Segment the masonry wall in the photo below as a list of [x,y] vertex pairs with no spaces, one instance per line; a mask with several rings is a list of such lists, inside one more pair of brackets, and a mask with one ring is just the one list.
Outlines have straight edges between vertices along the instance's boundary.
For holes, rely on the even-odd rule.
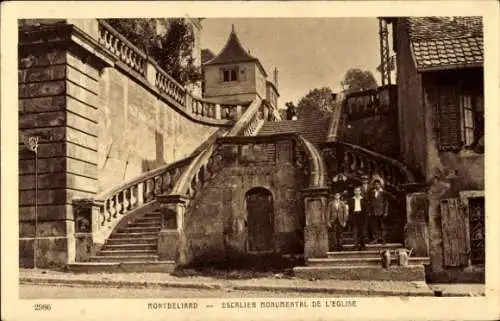
[[[97,192],[97,139],[95,133],[97,118],[98,71],[94,61],[83,62],[82,52],[75,49],[68,50],[64,45],[50,46],[41,45],[34,47],[19,47],[19,131],[24,135],[36,135],[41,137],[38,150],[38,190],[37,267],[59,266],[74,260],[74,227],[71,202],[74,198],[91,197]],[[35,225],[35,154],[21,144],[19,158],[19,206],[20,267],[33,267]]]
[[99,191],[109,189],[143,173],[163,165],[174,162],[188,156],[220,127],[207,125],[193,121],[174,109],[122,71],[114,68],[105,68],[99,80],[98,89],[99,95],[98,123],[96,128],[97,140]]
[[[440,151],[438,143],[438,133],[434,125],[437,117],[435,113],[436,107],[439,103],[438,94],[441,86],[456,86],[460,77],[463,87],[467,85],[474,87],[476,92],[482,92],[483,83],[481,70],[464,70],[460,72],[441,72],[439,78],[432,74],[424,76],[424,99],[426,114],[428,144],[427,149],[427,157],[428,169],[426,173],[427,181],[431,181],[436,174],[440,177],[435,180],[428,194],[429,200],[429,220],[430,254],[433,271],[438,272],[448,269],[443,263],[444,256],[443,239],[443,233],[451,233],[443,229],[442,218],[440,206],[441,199],[458,198],[461,191],[484,191],[485,172],[484,153],[478,153],[472,149],[463,148],[456,151]],[[458,273],[461,269],[453,269]],[[460,211],[460,215],[467,214]]]
[[220,171],[210,180],[204,184],[203,191],[195,199],[188,210],[185,220],[185,232],[190,245],[188,250],[191,262],[222,261],[248,255],[246,249],[247,230],[235,231],[234,227],[236,223],[246,221],[248,213],[245,206],[245,194],[254,187],[262,187],[270,191],[273,197],[274,205],[274,227],[273,244],[274,252],[278,254],[293,253],[303,253],[303,242],[304,214],[300,189],[302,185],[301,173],[294,164],[293,141],[279,141],[275,144],[270,142],[262,145],[228,146],[221,149],[222,160],[220,164]]

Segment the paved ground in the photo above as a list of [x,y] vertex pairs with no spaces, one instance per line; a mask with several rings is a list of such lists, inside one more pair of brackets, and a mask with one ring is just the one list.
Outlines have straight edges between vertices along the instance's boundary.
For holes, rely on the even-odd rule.
[[50,299],[73,298],[85,298],[89,299],[96,298],[246,298],[279,297],[340,297],[341,295],[314,293],[289,292],[285,294],[281,292],[233,290],[227,289],[214,289],[210,290],[206,289],[174,288],[145,288],[141,289],[133,288],[100,288],[80,287],[58,286],[36,285],[20,285],[20,299],[37,299],[41,298]]
[[[165,273],[116,273],[110,274],[98,273],[88,274],[26,269],[20,269],[20,282],[22,286],[22,295],[54,295],[57,291],[52,287],[56,285],[68,287],[77,285],[91,289],[96,288],[96,293],[107,288],[131,288],[147,296],[160,290],[163,296],[171,292],[173,296],[184,295],[189,296],[206,294],[216,296],[220,294],[240,296],[246,293],[253,293],[257,296],[261,296],[261,293],[277,293],[277,297],[293,293],[302,296],[306,293],[313,295],[356,295],[385,296],[389,295],[406,296],[433,296],[436,290],[441,291],[442,296],[474,296],[483,295],[485,286],[481,284],[435,285],[428,285],[422,282],[363,281],[329,280],[307,280],[279,275],[233,279],[221,277],[197,276],[186,276],[180,277]],[[59,289],[61,293],[82,293],[82,288]],[[46,290],[30,294],[30,289],[34,284]],[[174,288],[179,292],[172,292]],[[127,295],[125,290],[123,295]]]

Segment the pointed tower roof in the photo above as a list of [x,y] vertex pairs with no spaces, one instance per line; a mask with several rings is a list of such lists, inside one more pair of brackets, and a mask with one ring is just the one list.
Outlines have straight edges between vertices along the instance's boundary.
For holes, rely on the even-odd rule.
[[256,62],[261,70],[266,77],[268,75],[258,59],[245,50],[241,44],[237,36],[233,24],[232,29],[228,39],[225,45],[219,54],[212,59],[206,62],[204,65],[216,65],[236,63],[249,62]]

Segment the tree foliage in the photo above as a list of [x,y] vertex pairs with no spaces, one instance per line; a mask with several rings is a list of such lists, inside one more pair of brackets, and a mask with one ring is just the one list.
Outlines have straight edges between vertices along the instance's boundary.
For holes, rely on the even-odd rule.
[[194,65],[193,49],[194,47],[194,33],[191,26],[182,18],[156,19],[147,18],[149,19],[106,19],[107,24],[108,23],[132,43],[156,61],[162,69],[180,83],[184,85],[195,82],[201,79],[201,72],[200,68]]
[[348,70],[345,75],[344,79],[341,83],[342,87],[344,88],[345,94],[349,94],[349,93],[371,89],[377,88],[377,83],[373,75],[370,71],[364,71],[358,68],[354,68]]
[[296,108],[298,120],[306,117],[309,115],[313,115],[316,117],[326,117],[330,115],[336,107],[337,103],[334,98],[333,91],[329,87],[317,88],[309,91],[307,95],[301,98]]

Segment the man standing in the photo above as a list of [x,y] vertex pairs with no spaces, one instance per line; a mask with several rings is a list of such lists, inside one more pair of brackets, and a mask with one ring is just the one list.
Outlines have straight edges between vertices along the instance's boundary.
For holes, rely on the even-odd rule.
[[341,199],[341,194],[338,190],[333,194],[333,199],[330,200],[328,204],[327,221],[328,228],[329,248],[331,250],[342,251],[342,234],[343,230],[347,223],[348,215],[348,207]]
[[386,192],[382,189],[382,185],[380,180],[376,179],[374,182],[374,188],[372,192],[370,192],[370,199],[369,203],[370,205],[369,218],[369,222],[370,230],[373,231],[374,237],[373,243],[382,242],[384,245],[385,241],[385,225],[383,220],[388,214],[388,200]]
[[351,220],[355,245],[355,250],[365,250],[365,233],[367,222],[367,205],[366,200],[361,194],[361,188],[357,186],[354,190],[354,195],[349,201],[350,216]]
[[[369,184],[370,179],[368,175],[362,175],[361,178],[361,183],[362,183],[360,187],[361,191],[361,195],[366,201],[366,205],[368,210],[370,207],[370,194],[372,187],[370,183]],[[375,240],[375,236],[368,223],[366,229],[365,233],[368,238],[369,242]]]

